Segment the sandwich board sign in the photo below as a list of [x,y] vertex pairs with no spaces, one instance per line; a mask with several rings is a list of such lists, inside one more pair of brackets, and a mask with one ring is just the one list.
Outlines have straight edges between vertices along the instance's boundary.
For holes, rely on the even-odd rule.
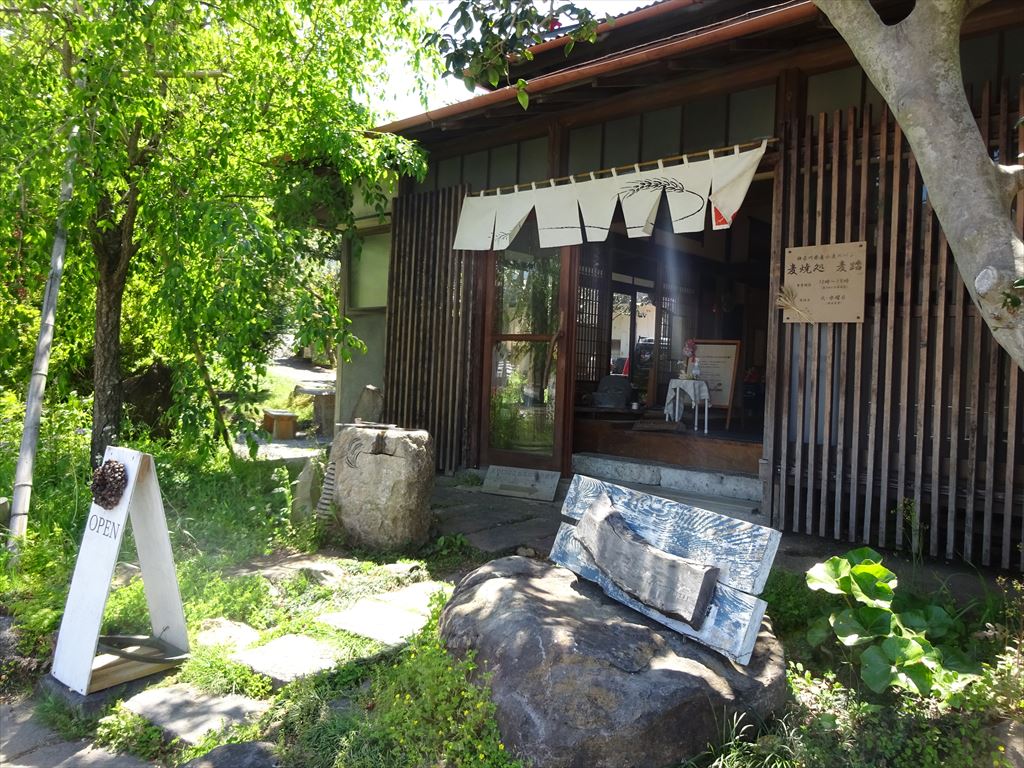
[[130,519],[136,543],[153,637],[182,655],[188,651],[187,631],[155,465],[151,455],[120,447],[108,447],[103,460],[121,462],[126,470],[126,484],[118,502],[108,509],[95,502],[91,504],[59,632],[52,668],[52,676],[72,690],[85,695],[177,665],[162,658],[147,662],[145,656],[159,656],[144,646],[125,648],[128,658],[121,654],[97,654],[103,615],[126,526]]

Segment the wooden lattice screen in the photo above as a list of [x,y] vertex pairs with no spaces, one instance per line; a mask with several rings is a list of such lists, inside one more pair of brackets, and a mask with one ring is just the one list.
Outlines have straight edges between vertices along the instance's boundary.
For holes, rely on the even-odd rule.
[[399,197],[394,203],[391,269],[389,274],[385,380],[385,420],[403,427],[427,429],[433,437],[437,469],[446,473],[475,462],[480,378],[479,365],[483,310],[477,297],[477,275],[482,266],[482,254],[451,250],[466,187],[453,187],[433,192]]
[[603,247],[590,246],[582,249],[577,287],[576,363],[576,395],[593,392],[602,377],[608,373],[610,360],[611,310],[610,268]]
[[[995,343],[967,293],[932,209],[908,145],[891,115],[856,115],[853,109],[785,125],[784,148],[775,190],[783,205],[777,205],[772,260],[773,295],[777,294],[785,246],[867,240],[869,269],[864,324],[782,325],[779,311],[773,312],[769,332],[769,376],[775,390],[766,414],[766,499],[775,527],[991,565],[1024,570],[1024,423],[1024,390],[1021,371]],[[1016,118],[1006,86],[992,99],[989,87],[983,91],[979,125],[995,157],[1013,157],[1024,148],[1024,129],[1013,130]],[[1021,228],[1024,206],[1018,195],[1014,217]],[[1014,87],[1013,101],[1024,104],[1024,87]]]

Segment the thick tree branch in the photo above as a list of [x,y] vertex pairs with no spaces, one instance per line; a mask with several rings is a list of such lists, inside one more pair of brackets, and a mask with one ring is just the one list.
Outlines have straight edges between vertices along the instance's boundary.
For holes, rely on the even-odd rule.
[[858,28],[863,29],[865,34],[874,36],[884,34],[886,27],[871,4],[865,0],[816,0],[815,4],[828,18],[831,23],[845,39],[844,29]]

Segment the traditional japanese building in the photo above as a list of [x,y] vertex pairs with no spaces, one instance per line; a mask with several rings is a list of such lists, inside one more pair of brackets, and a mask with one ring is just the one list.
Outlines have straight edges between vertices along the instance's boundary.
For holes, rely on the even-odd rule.
[[[542,43],[514,74],[529,81],[530,107],[523,111],[511,86],[381,127],[417,141],[431,153],[427,180],[400,188],[388,226],[367,230],[361,256],[348,264],[349,312],[372,352],[342,371],[341,415],[365,382],[384,387],[387,421],[433,433],[439,472],[491,463],[572,472],[599,457],[617,457],[663,477],[700,473],[756,500],[774,527],[1018,570],[1024,569],[1024,389],[1020,370],[995,343],[964,287],[901,130],[841,39],[810,0],[776,3],[664,0],[602,25],[595,45],[578,45],[567,58],[558,39]],[[1018,0],[996,0],[969,16],[963,27],[962,56],[966,90],[993,158],[1014,157],[1024,149],[1024,128],[1015,127],[1024,97],[1024,17]],[[694,357],[711,407],[689,408]],[[912,3],[884,3],[882,15],[897,20]],[[1021,228],[1024,208],[1019,195],[1013,214]]]

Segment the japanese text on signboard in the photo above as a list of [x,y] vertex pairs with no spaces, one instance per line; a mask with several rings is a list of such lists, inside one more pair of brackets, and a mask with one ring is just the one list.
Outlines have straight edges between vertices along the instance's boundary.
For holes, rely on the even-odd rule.
[[783,322],[863,322],[866,263],[866,242],[786,248],[783,285],[779,303],[783,310]]

